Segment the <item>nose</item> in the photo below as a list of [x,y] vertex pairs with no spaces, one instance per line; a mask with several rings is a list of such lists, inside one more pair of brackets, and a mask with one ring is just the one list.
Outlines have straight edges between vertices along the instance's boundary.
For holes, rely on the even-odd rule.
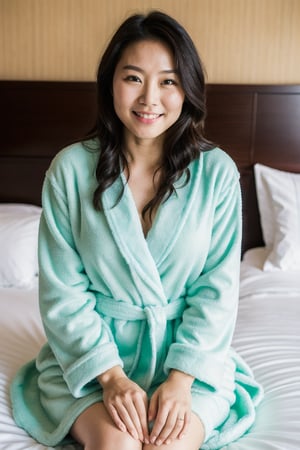
[[148,106],[153,106],[158,105],[159,101],[159,87],[153,82],[148,82],[143,85],[143,86],[141,94],[139,100],[140,104],[142,104]]

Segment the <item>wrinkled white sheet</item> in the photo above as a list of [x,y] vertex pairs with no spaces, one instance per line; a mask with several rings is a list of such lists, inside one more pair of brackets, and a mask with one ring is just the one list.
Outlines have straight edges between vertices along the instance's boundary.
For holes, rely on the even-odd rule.
[[[38,443],[28,436],[26,432],[15,425],[12,417],[10,400],[9,395],[9,388],[11,379],[19,367],[26,362],[35,357],[38,351],[45,339],[39,315],[37,295],[37,286],[29,290],[10,289],[0,289],[0,340],[1,344],[0,363],[0,450],[44,450],[46,447]],[[64,450],[72,450],[76,447],[70,446],[65,446]],[[56,450],[61,450],[61,447],[56,447]]]
[[240,301],[238,318],[233,342],[234,346],[250,365],[258,381],[263,385],[265,392],[264,400],[259,407],[256,422],[249,434],[245,436],[239,441],[227,446],[225,450],[300,450],[300,272],[262,272],[262,265],[267,252],[264,248],[250,250],[246,255],[241,267]]
[[[248,252],[241,268],[241,298],[237,323],[233,345],[251,366],[257,379],[261,382],[265,390],[265,397],[259,408],[256,423],[250,432],[240,440],[227,446],[225,450],[300,450],[300,444],[300,272],[286,273],[279,272],[265,273],[261,271],[264,249],[258,249]],[[22,364],[35,357],[45,338],[43,333],[38,309],[37,288],[25,291],[10,289],[0,289],[0,340],[1,344],[0,363],[0,450],[46,450],[45,446],[38,444],[14,424],[9,397],[9,384],[14,374]],[[73,450],[81,447],[70,446],[56,447],[56,450]]]

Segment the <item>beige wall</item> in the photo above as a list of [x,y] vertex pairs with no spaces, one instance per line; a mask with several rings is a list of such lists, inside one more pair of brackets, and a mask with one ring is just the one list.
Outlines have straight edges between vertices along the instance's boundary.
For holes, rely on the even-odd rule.
[[119,22],[131,13],[156,8],[160,9],[171,14],[185,26],[195,41],[207,69],[208,81],[212,83],[300,83],[300,0],[0,0],[0,79],[94,80],[98,60],[105,44]]

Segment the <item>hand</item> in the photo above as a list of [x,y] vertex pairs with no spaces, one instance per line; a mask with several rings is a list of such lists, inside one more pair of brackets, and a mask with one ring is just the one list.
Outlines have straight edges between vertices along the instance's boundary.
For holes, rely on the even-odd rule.
[[149,443],[149,436],[147,422],[147,415],[148,401],[146,393],[135,383],[128,378],[121,367],[117,366],[100,375],[98,379],[103,388],[103,401],[112,419],[118,428],[122,431],[127,431],[133,438],[145,443]]
[[169,444],[175,439],[181,439],[187,431],[191,417],[191,393],[190,388],[194,378],[191,376],[172,369],[168,378],[154,393],[150,402],[148,414],[148,421],[155,421],[150,436],[150,443],[158,445],[165,444]]

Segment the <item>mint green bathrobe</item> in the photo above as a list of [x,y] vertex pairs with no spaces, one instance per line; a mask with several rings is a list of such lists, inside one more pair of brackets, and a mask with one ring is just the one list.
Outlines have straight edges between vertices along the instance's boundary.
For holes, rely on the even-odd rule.
[[[204,153],[189,166],[191,176],[188,184],[184,185],[185,175],[175,184],[176,192],[159,207],[152,227],[145,239],[132,195],[123,175],[103,194],[103,212],[96,211],[92,205],[93,195],[96,187],[95,170],[99,155],[98,151],[87,150],[82,144],[74,144],[57,155],[46,175],[43,191],[43,211],[40,227],[39,253],[40,273],[40,310],[48,342],[37,357],[20,370],[13,381],[11,392],[15,421],[41,443],[52,446],[68,440],[68,432],[76,417],[88,406],[102,399],[102,392],[96,377],[113,366],[121,365],[130,378],[151,394],[173,368],[190,374],[196,378],[192,388],[192,409],[202,420],[206,429],[206,442],[202,449],[217,449],[244,434],[254,422],[255,408],[262,394],[248,367],[230,347],[237,314],[241,229],[241,213],[239,175],[233,162],[222,150],[217,149]],[[120,201],[116,203],[123,186],[125,190]]]

